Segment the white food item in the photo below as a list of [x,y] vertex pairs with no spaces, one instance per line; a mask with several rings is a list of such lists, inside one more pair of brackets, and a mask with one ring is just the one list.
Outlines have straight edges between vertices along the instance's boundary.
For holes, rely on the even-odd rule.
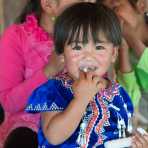
[[98,68],[98,64],[96,60],[92,59],[84,59],[80,61],[79,64],[79,69],[84,72],[87,72],[94,71]]
[[130,147],[132,146],[132,141],[131,137],[127,137],[129,138],[125,138],[117,139],[105,142],[104,146],[106,147],[104,148],[124,148],[127,147],[125,148]]
[[137,131],[143,136],[144,135],[148,135],[148,134],[143,128],[139,127],[138,126]]
[[98,68],[94,67],[89,67],[85,66],[87,67],[80,67],[80,70],[84,72],[87,72],[94,71]]

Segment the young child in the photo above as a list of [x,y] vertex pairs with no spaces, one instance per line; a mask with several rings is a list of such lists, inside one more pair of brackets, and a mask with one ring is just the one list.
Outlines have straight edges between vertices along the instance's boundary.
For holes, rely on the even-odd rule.
[[55,45],[55,49],[57,53],[64,56],[66,65],[67,73],[61,73],[49,80],[34,91],[29,100],[26,110],[28,112],[34,113],[41,112],[41,124],[38,133],[39,146],[48,148],[55,147],[69,148],[82,147],[103,147],[105,142],[112,139],[120,138],[125,136],[125,128],[127,128],[128,123],[133,113],[133,107],[130,98],[123,88],[117,83],[107,78],[106,74],[110,67],[115,61],[118,53],[118,48],[121,42],[121,35],[120,24],[116,16],[113,11],[103,5],[99,4],[99,8],[96,4],[90,3],[78,3],[65,10],[57,19],[55,23],[54,33]]
[[[9,143],[14,143],[17,145],[13,147],[20,147],[23,145],[29,148],[37,147],[34,140],[34,146],[30,146],[26,145],[28,139],[32,142],[32,139],[26,138],[24,136],[28,137],[29,135],[25,134],[26,127],[32,130],[33,135],[38,130],[39,114],[33,115],[23,112],[29,97],[34,89],[47,81],[49,77],[59,72],[63,68],[63,64],[62,60],[53,53],[52,50],[54,46],[53,37],[53,26],[55,17],[66,7],[74,3],[80,2],[82,0],[27,0],[27,3],[22,13],[18,19],[17,23],[12,24],[6,29],[1,37],[0,44],[0,103],[4,111],[5,118],[3,122],[0,126],[0,147],[5,147],[2,145],[6,142],[12,148],[13,146]],[[23,144],[20,146],[18,145],[18,141],[22,141]]]
[[[132,48],[133,53],[130,50],[130,61],[132,61],[132,65],[135,67],[131,67],[129,61],[127,65],[127,56],[129,51],[125,48],[121,50],[120,51],[121,58],[120,59],[121,67],[120,65],[121,76],[122,80],[127,84],[125,84],[126,88],[131,96],[133,96],[133,103],[137,106],[141,97],[141,90],[143,91],[142,94],[145,92],[148,92],[148,83],[147,79],[148,75],[147,67],[148,67],[147,61],[148,51],[147,44],[148,46],[148,35],[147,37],[148,28],[147,24],[148,16],[146,12],[148,9],[147,1],[145,0],[121,0],[117,1],[111,0],[104,0],[103,2],[108,6],[115,10],[116,13],[120,19],[122,23],[123,33],[124,37],[127,42],[129,47]],[[132,68],[134,68],[134,72],[132,72]],[[132,85],[136,86],[137,87],[132,87]],[[136,97],[137,95],[137,100],[135,99]],[[146,96],[148,95],[143,95]]]

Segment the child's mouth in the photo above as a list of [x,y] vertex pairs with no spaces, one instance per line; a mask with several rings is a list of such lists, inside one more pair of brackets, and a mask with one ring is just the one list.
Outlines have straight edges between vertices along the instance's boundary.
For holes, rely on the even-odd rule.
[[88,66],[80,66],[79,69],[84,72],[87,73],[88,72],[92,72],[96,71],[97,67],[95,66],[90,66],[92,67]]
[[84,59],[79,62],[79,70],[85,72],[85,73],[90,72],[94,72],[98,69],[98,65],[97,61],[91,58],[87,59],[89,58],[85,59]]

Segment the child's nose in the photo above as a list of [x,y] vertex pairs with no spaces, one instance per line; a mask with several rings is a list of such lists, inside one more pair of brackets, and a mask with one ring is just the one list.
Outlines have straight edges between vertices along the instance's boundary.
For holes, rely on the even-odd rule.
[[86,50],[83,54],[84,57],[90,59],[94,58],[95,57],[93,51],[91,50]]
[[85,61],[89,61],[92,62],[96,61],[96,59],[92,54],[86,53],[88,54],[84,54],[86,55],[82,57],[84,58],[81,58]]
[[94,59],[93,58],[92,56],[91,56],[85,56],[85,60],[89,61]]

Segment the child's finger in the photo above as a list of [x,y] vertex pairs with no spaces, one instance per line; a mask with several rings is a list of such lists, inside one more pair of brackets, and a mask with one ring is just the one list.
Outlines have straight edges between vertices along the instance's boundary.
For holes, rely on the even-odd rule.
[[138,126],[137,131],[138,133],[143,136],[144,135],[148,135],[148,134],[143,128],[139,127]]
[[86,79],[86,74],[82,71],[80,69],[79,74],[79,79]]
[[148,135],[143,135],[145,134],[141,135],[142,134],[137,133],[137,136],[139,140],[142,144],[143,147],[145,148],[145,146],[148,146]]
[[145,136],[140,135],[137,131],[135,135],[136,136],[136,140],[135,140],[137,145],[139,146],[137,147],[145,148],[145,147],[147,144],[147,142],[145,138],[143,137]]
[[148,135],[145,135],[143,136],[145,141],[146,141],[146,145],[148,146]]
[[102,83],[103,90],[104,89],[107,87],[108,83],[108,81],[106,79],[102,78],[100,78],[100,82]]
[[94,76],[93,78],[93,82],[97,85],[101,82],[101,78],[97,76]]
[[132,145],[132,148],[137,148],[136,144],[134,142]]
[[101,78],[99,78],[97,83],[96,84],[96,85],[98,89],[98,90],[103,89],[105,89],[107,85],[106,84],[105,79]]
[[147,142],[148,144],[148,135],[145,135],[143,136]]
[[86,75],[86,79],[89,80],[93,80],[93,74],[90,72],[85,73]]

